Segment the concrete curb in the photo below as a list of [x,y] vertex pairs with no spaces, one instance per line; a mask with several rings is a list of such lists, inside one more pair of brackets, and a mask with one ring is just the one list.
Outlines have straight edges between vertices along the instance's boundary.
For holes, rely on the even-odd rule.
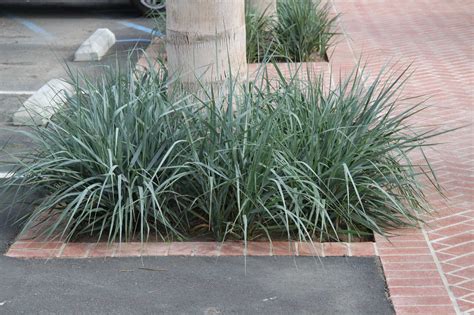
[[13,116],[13,125],[45,125],[57,109],[65,104],[68,97],[74,95],[75,91],[73,86],[62,79],[53,79],[44,85],[34,94],[25,101],[23,105]]
[[89,38],[84,41],[75,53],[74,57],[74,61],[99,61],[115,43],[116,39],[113,32],[106,28],[100,28],[95,31]]

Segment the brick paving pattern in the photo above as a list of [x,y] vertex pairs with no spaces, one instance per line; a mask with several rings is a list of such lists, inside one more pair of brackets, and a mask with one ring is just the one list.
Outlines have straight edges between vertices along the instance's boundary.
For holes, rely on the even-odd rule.
[[437,139],[443,143],[427,153],[448,198],[447,202],[434,193],[429,193],[428,197],[436,212],[435,216],[427,219],[427,223],[421,231],[414,230],[398,231],[401,235],[390,239],[391,243],[377,237],[377,246],[386,276],[391,297],[398,314],[474,314],[474,170],[473,87],[474,69],[473,46],[474,39],[472,14],[474,6],[472,1],[418,0],[380,1],[332,0],[335,12],[342,13],[341,24],[346,39],[335,49],[332,60],[334,69],[350,69],[360,57],[368,61],[367,68],[374,75],[385,65],[396,61],[400,65],[413,64],[414,73],[407,85],[405,93],[411,95],[425,95],[430,97],[427,110],[418,115],[418,124],[438,126],[442,130],[464,126],[463,128],[441,136]]

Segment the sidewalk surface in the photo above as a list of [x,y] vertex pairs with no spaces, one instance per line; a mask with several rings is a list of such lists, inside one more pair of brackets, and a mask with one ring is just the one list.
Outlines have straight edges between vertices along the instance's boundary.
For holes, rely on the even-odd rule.
[[443,144],[426,152],[431,161],[448,198],[444,200],[434,193],[429,195],[429,199],[437,212],[420,231],[399,231],[403,236],[392,238],[392,244],[377,239],[378,248],[387,247],[379,252],[385,273],[392,301],[398,314],[451,314],[474,313],[474,137],[473,120],[474,92],[473,19],[474,5],[472,1],[419,0],[377,1],[360,1],[332,0],[333,8],[342,15],[341,21],[345,38],[336,49],[332,59],[332,68],[352,69],[360,55],[368,64],[368,69],[373,76],[386,64],[408,65],[413,63],[414,74],[408,82],[405,95],[429,95],[428,109],[418,115],[416,124],[438,126],[440,130],[464,126],[464,128],[446,134],[436,139]]

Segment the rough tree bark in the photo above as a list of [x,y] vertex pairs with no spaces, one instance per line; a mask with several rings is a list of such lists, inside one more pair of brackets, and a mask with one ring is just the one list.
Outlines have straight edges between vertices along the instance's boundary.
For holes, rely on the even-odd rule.
[[174,76],[188,89],[194,89],[198,83],[217,85],[225,81],[231,71],[233,76],[246,74],[247,70],[246,53],[245,8],[245,0],[167,0],[167,11],[166,32],[167,36],[166,45],[169,73]]

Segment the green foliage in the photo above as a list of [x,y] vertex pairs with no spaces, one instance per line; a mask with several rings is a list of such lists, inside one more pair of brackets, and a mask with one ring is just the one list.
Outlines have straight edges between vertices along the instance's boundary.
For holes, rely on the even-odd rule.
[[270,80],[263,70],[259,81],[240,85],[231,81],[223,97],[204,87],[195,95],[173,89],[173,96],[167,90],[168,82],[164,71],[144,75],[128,71],[124,73],[108,71],[97,82],[80,77],[73,80],[78,94],[56,115],[47,128],[34,128],[30,134],[41,148],[16,170],[16,176],[8,181],[5,187],[30,187],[44,192],[38,206],[28,218],[27,228],[45,214],[56,220],[48,232],[60,231],[68,238],[87,233],[98,237],[105,236],[111,241],[126,241],[137,237],[143,241],[153,236],[168,239],[181,239],[193,236],[212,235],[216,240],[268,238],[337,240],[340,236],[363,237],[373,232],[383,234],[390,228],[418,224],[417,214],[428,210],[420,181],[424,175],[438,188],[429,164],[413,165],[408,157],[412,151],[421,149],[435,133],[410,129],[407,121],[421,109],[419,103],[402,109],[397,106],[404,76],[391,76],[384,80],[379,76],[370,84],[363,80],[366,74],[355,71],[349,78],[324,92],[325,78],[298,80],[302,74]]
[[19,169],[16,178],[9,184],[42,189],[44,197],[31,215],[25,228],[29,228],[33,222],[45,214],[50,215],[57,214],[56,223],[47,232],[52,233],[60,229],[67,238],[86,233],[96,233],[100,238],[104,232],[109,240],[125,241],[136,235],[145,240],[151,231],[161,233],[178,235],[183,219],[175,200],[175,193],[170,188],[182,174],[173,166],[182,164],[179,153],[183,148],[181,131],[177,126],[165,93],[166,72],[150,73],[136,81],[132,79],[140,73],[112,71],[108,70],[97,80],[91,81],[82,76],[75,77],[76,96],[71,98],[67,107],[58,112],[46,128],[36,127],[28,135],[36,141],[41,149],[30,157],[30,161]]
[[329,5],[309,0],[278,0],[277,15],[273,16],[260,15],[247,8],[246,13],[247,43],[247,58],[248,62],[259,62],[267,60],[300,62],[311,61],[317,56],[323,60],[327,58],[327,51],[331,44],[336,33],[334,32],[337,16],[331,17]]
[[247,7],[246,8],[246,41],[247,61],[253,63],[258,62],[263,60],[265,56],[269,56],[275,52],[274,41],[275,40],[272,36],[274,25],[274,19],[264,14],[258,14]]
[[334,36],[334,26],[337,16],[331,18],[330,13],[329,4],[324,4],[320,1],[306,0],[280,0],[277,8],[278,16],[278,22],[276,25],[275,33],[279,43],[279,55],[287,56],[293,61],[308,61],[315,52],[323,59],[326,58],[326,53]]

